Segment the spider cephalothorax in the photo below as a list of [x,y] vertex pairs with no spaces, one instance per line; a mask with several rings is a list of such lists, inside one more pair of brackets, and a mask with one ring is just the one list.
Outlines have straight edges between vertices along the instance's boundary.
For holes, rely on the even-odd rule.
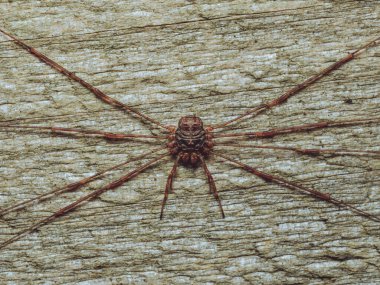
[[208,130],[203,127],[203,123],[201,119],[194,115],[193,115],[183,117],[179,120],[178,127],[169,138],[169,143],[170,153],[174,156],[178,156],[180,161],[183,165],[187,165],[196,166],[199,161],[199,155],[208,156],[213,145],[212,141],[212,137]]

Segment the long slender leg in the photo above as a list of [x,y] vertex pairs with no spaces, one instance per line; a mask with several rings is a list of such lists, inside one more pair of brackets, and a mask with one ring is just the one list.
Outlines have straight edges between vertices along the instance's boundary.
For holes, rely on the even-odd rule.
[[336,121],[324,121],[316,123],[302,125],[283,128],[273,129],[268,131],[258,132],[233,133],[220,133],[212,134],[213,138],[237,137],[256,138],[264,138],[273,137],[279,135],[294,133],[310,131],[326,128],[333,127],[354,126],[359,125],[363,125],[375,123],[380,123],[380,117],[377,118],[361,119],[346,120]]
[[230,157],[220,153],[214,153],[214,155],[218,156],[232,163],[253,174],[259,177],[268,182],[272,182],[279,185],[286,187],[286,188],[308,194],[314,197],[327,202],[335,205],[339,207],[343,207],[350,210],[355,213],[372,220],[380,223],[380,218],[357,208],[340,200],[334,198],[329,194],[305,187],[299,184],[285,179],[281,177],[263,172],[258,170]]
[[342,66],[352,60],[365,51],[371,47],[378,45],[380,42],[380,36],[374,40],[366,44],[355,51],[349,54],[333,64],[322,70],[317,74],[310,77],[300,84],[290,89],[280,96],[280,97],[251,109],[239,116],[235,118],[220,124],[214,125],[210,128],[215,129],[223,128],[244,118],[252,114],[255,114],[251,117],[254,117],[263,112],[274,107],[285,103],[288,99],[301,91],[335,70],[339,69]]
[[161,221],[163,218],[164,208],[166,204],[168,197],[169,193],[173,193],[173,185],[172,187],[173,180],[176,174],[178,165],[180,159],[180,155],[177,155],[176,159],[172,168],[168,176],[164,194],[164,199],[163,197],[162,203],[160,217]]
[[376,158],[380,158],[380,151],[367,151],[363,150],[345,149],[308,149],[292,147],[277,146],[265,145],[250,145],[231,143],[218,143],[213,145],[216,147],[227,147],[246,148],[267,149],[278,150],[293,151],[302,154],[309,155],[313,155],[313,156],[326,154],[337,155],[366,156],[370,156]]
[[117,165],[111,167],[73,183],[66,185],[65,186],[40,195],[34,198],[23,201],[8,207],[0,210],[0,216],[3,216],[7,214],[24,208],[34,202],[41,202],[48,199],[66,192],[75,191],[87,184],[91,182],[104,176],[106,173],[119,168],[128,164],[134,161],[138,161],[149,155],[151,155],[160,151],[167,148],[166,146],[157,148],[143,154],[135,157],[127,161]]
[[21,125],[13,125],[3,124],[2,125],[0,121],[0,130],[5,129],[5,130],[14,129],[28,129],[51,132],[55,134],[72,135],[77,135],[79,134],[83,136],[99,137],[110,140],[121,140],[137,138],[154,139],[165,139],[169,136],[146,135],[134,134],[128,134],[116,133],[106,132],[95,130],[85,130],[72,128],[54,127],[43,126]]
[[15,43],[37,58],[44,63],[73,80],[77,82],[94,94],[98,98],[104,102],[111,105],[123,110],[134,114],[140,118],[140,119],[144,119],[162,128],[170,131],[172,129],[170,127],[162,125],[161,123],[154,119],[129,106],[126,105],[117,100],[110,97],[97,88],[93,86],[62,66],[38,51],[32,47],[28,45],[16,37],[5,31],[0,28],[0,32],[8,37]]
[[[14,124],[35,123],[42,121],[45,123],[50,121],[53,119],[64,118],[75,117],[75,118],[79,116],[80,115],[88,115],[93,113],[89,110],[88,112],[84,111],[85,112],[80,112],[71,114],[53,115],[52,115],[48,117],[45,116],[37,117],[19,118],[10,119],[1,121],[0,124]],[[117,110],[111,109],[113,110],[111,111],[119,111]]]
[[80,206],[95,198],[99,196],[103,193],[116,188],[120,186],[129,180],[133,178],[165,157],[169,155],[164,153],[157,158],[153,159],[118,179],[97,190],[90,193],[80,198],[74,202],[60,209],[56,212],[50,216],[46,218],[39,221],[31,226],[20,232],[13,237],[0,244],[0,249],[10,244],[24,236],[30,233],[44,225],[51,222],[60,217],[74,210]]
[[222,218],[225,218],[224,210],[223,209],[219,195],[216,187],[215,182],[212,175],[208,169],[207,165],[202,155],[198,155],[198,158],[199,156],[203,168],[206,176],[207,177],[210,189],[210,192],[213,194],[215,199],[218,203],[222,216]]

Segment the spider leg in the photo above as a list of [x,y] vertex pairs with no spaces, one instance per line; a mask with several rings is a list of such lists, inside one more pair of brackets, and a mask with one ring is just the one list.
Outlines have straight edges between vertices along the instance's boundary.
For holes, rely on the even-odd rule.
[[380,42],[380,37],[366,44],[355,51],[349,54],[338,61],[332,64],[318,73],[310,77],[300,84],[290,89],[284,93],[279,97],[268,102],[251,109],[240,115],[226,122],[212,126],[213,129],[223,128],[244,118],[252,114],[252,118],[267,110],[284,103],[291,97],[293,96],[335,70],[339,69],[342,66],[352,60],[365,51],[371,47],[378,45]]
[[74,210],[84,204],[95,198],[108,191],[116,188],[120,186],[129,180],[133,178],[162,159],[168,156],[166,153],[154,159],[153,159],[118,179],[97,190],[94,191],[80,198],[74,202],[60,209],[52,215],[37,222],[31,226],[20,232],[11,238],[0,244],[0,249],[18,240],[22,237],[30,233],[44,225],[51,222],[64,215]]
[[143,154],[135,157],[127,161],[117,165],[111,167],[96,173],[96,174],[92,175],[73,183],[66,185],[65,186],[37,196],[37,197],[20,202],[6,208],[0,210],[0,216],[3,216],[7,214],[24,208],[34,202],[41,202],[66,192],[75,191],[89,183],[102,177],[108,172],[117,169],[130,163],[134,161],[138,161],[151,154],[156,153],[166,148],[166,146],[157,148]]
[[77,135],[95,137],[100,137],[109,140],[122,140],[138,138],[153,139],[165,139],[169,136],[144,135],[136,134],[127,134],[106,132],[95,130],[85,130],[72,128],[54,127],[43,126],[21,125],[11,125],[3,124],[2,125],[0,121],[0,130],[4,129],[6,130],[19,129],[45,131],[55,134],[68,135],[76,136]]
[[164,194],[164,199],[163,197],[162,203],[160,215],[160,220],[164,219],[163,218],[164,208],[166,204],[166,202],[168,198],[169,193],[173,193],[173,185],[172,187],[173,180],[176,174],[178,165],[180,159],[180,155],[177,155],[176,159],[172,168],[168,176]]
[[93,86],[75,74],[54,61],[38,51],[34,48],[28,45],[16,37],[5,31],[0,28],[0,32],[8,37],[15,43],[37,58],[44,63],[48,65],[57,71],[63,74],[69,78],[77,82],[94,94],[98,98],[104,102],[108,104],[123,110],[134,114],[141,119],[143,119],[163,129],[171,131],[171,128],[162,124],[156,120],[125,104],[107,95],[97,88]]
[[212,134],[213,138],[236,137],[245,137],[250,139],[253,138],[270,138],[279,135],[295,133],[311,131],[321,129],[333,127],[353,126],[370,124],[375,123],[380,123],[380,117],[376,118],[347,120],[333,121],[324,121],[316,123],[300,125],[291,127],[274,129],[266,131],[260,132],[231,133]]
[[297,183],[290,181],[279,176],[274,175],[266,173],[255,168],[249,166],[237,160],[223,154],[217,153],[213,154],[222,158],[257,176],[268,182],[271,182],[285,187],[289,189],[308,194],[314,197],[327,202],[335,205],[339,207],[343,207],[357,214],[377,222],[380,222],[380,218],[357,208],[340,200],[334,198],[329,194],[325,193],[309,188],[303,186]]
[[198,155],[198,156],[200,160],[206,176],[207,177],[210,189],[210,191],[214,196],[215,199],[218,203],[222,216],[222,218],[225,218],[225,216],[221,201],[216,187],[215,182],[212,175],[209,170],[205,161],[202,155]]
[[218,143],[213,145],[216,147],[226,147],[247,148],[264,149],[279,150],[292,151],[300,154],[307,155],[317,156],[326,154],[343,156],[347,155],[354,156],[368,156],[376,158],[380,158],[380,151],[370,151],[350,149],[308,149],[292,147],[277,146],[265,145],[250,145],[230,143]]

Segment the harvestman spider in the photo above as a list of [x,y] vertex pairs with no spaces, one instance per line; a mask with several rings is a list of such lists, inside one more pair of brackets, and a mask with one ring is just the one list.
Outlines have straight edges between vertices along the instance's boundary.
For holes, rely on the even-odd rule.
[[[308,194],[316,198],[348,209],[357,214],[380,223],[380,218],[332,197],[328,194],[309,188],[276,175],[263,172],[215,150],[216,146],[224,146],[245,147],[241,144],[231,143],[216,143],[217,138],[243,138],[247,139],[268,138],[285,134],[304,132],[333,127],[353,126],[378,123],[380,118],[375,118],[331,121],[326,121],[283,128],[273,129],[261,132],[223,133],[213,131],[222,129],[249,116],[252,118],[274,107],[285,103],[288,99],[317,81],[355,58],[367,49],[380,43],[380,37],[368,43],[294,87],[275,99],[251,109],[240,115],[226,122],[204,127],[201,119],[195,115],[185,116],[179,119],[178,127],[163,125],[158,121],[119,101],[110,97],[65,68],[14,36],[0,29],[1,33],[44,63],[85,87],[100,100],[117,108],[135,115],[141,120],[146,121],[161,129],[163,135],[145,135],[114,133],[70,128],[11,124],[4,122],[0,125],[1,130],[23,129],[70,135],[96,136],[109,140],[120,140],[141,138],[148,139],[167,139],[166,145],[132,159],[128,161],[104,170],[71,184],[0,210],[0,216],[23,208],[34,202],[38,202],[62,193],[76,190],[92,181],[100,178],[110,171],[153,154],[160,153],[157,157],[144,164],[114,181],[80,198],[74,202],[60,209],[50,216],[41,220],[0,244],[1,249],[45,224],[49,223],[109,190],[114,189],[135,177],[145,170],[161,161],[166,157],[173,157],[174,164],[168,176],[161,208],[160,220],[162,219],[165,205],[169,194],[173,192],[172,183],[179,165],[190,167],[202,167],[208,180],[209,188],[218,203],[223,219],[225,216],[213,177],[207,167],[206,160],[211,155],[218,157],[251,173],[267,182],[275,183],[293,190]],[[295,152],[302,155],[321,155],[327,153],[338,155],[364,155],[376,157],[380,156],[380,151],[367,151],[348,149],[310,149],[264,145],[250,147],[257,148],[276,149]]]

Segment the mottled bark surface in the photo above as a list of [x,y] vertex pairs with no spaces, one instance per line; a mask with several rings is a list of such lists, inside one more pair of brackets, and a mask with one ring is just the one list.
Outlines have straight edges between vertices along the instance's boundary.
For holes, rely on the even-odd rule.
[[[164,162],[125,184],[1,250],[0,255],[0,284],[170,284],[380,284],[380,224],[315,199],[263,181],[243,171],[212,158],[208,162],[219,189],[227,217],[222,220],[216,203],[211,196],[202,171],[180,168],[174,184],[176,192],[170,196],[163,221],[158,220],[163,190],[172,162]],[[176,124],[181,115],[194,113],[204,119],[205,124],[219,123],[273,98],[366,42],[379,36],[379,1],[346,1],[342,4],[307,1],[256,3],[248,1],[86,1],[0,1],[0,26],[23,39],[113,97],[167,124]],[[0,120],[38,125],[61,126],[145,134],[158,133],[150,125],[99,101],[85,89],[54,71],[2,36],[0,40]],[[0,131],[0,173],[1,181],[0,208],[75,181],[154,148],[156,144],[132,141],[123,143],[114,143],[94,138],[70,138],[34,132],[6,132]],[[259,130],[319,121],[379,116],[380,47],[376,47],[291,99],[284,105],[233,127],[242,130]],[[309,157],[287,152],[224,148],[224,152],[262,170],[279,175],[332,195],[374,214],[380,215],[379,160],[366,157]],[[257,144],[379,150],[380,131],[377,125],[339,128],[285,136],[251,142]],[[74,193],[66,194],[0,219],[0,242],[41,218],[133,168],[134,164]]]

